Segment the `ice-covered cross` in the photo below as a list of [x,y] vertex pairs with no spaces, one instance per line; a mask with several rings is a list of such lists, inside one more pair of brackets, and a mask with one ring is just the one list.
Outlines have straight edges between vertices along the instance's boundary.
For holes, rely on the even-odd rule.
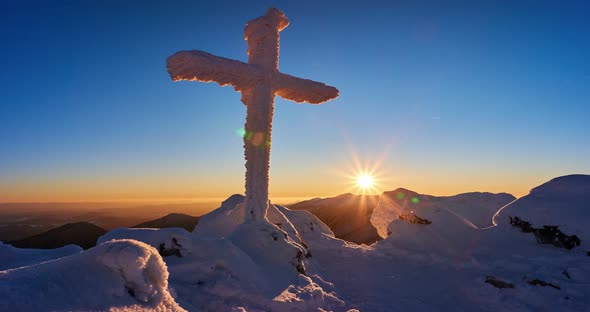
[[278,71],[279,41],[279,32],[289,25],[289,21],[281,10],[270,8],[265,15],[248,22],[244,30],[245,36],[248,46],[248,63],[215,56],[206,52],[195,50],[178,52],[167,59],[167,69],[173,81],[185,80],[207,82],[216,82],[222,86],[230,85],[242,94],[241,100],[247,107],[244,141],[246,165],[246,196],[245,201],[246,221],[265,220],[268,200],[271,132],[275,95],[297,102],[307,102],[313,104],[318,104],[337,97],[339,90],[325,84],[284,74]]

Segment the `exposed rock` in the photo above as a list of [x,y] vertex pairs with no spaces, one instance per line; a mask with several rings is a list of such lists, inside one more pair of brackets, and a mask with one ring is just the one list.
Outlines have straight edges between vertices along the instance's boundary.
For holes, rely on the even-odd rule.
[[510,224],[515,227],[519,228],[521,231],[522,232],[526,233],[530,233],[534,231],[534,229],[530,223],[526,221],[522,220],[518,217],[517,216],[513,217],[510,216],[509,218],[510,220]]
[[557,285],[543,281],[538,279],[534,279],[527,282],[528,284],[533,285],[547,286],[552,287],[559,290],[562,289]]
[[541,228],[535,228],[528,222],[516,216],[515,217],[509,216],[510,224],[514,227],[518,228],[521,232],[528,233],[533,233],[538,243],[543,244],[551,244],[559,248],[564,248],[569,250],[575,247],[580,246],[581,242],[579,238],[575,235],[568,236],[559,230],[559,226],[549,225],[545,225]]
[[495,287],[498,288],[514,288],[514,285],[510,283],[500,280],[492,276],[487,276],[485,282],[486,283],[490,284]]
[[535,229],[534,234],[538,242],[544,244],[552,244],[557,247],[564,248],[569,250],[581,244],[580,239],[575,235],[569,236],[561,232],[558,228],[558,226],[549,226],[545,225],[541,228]]
[[158,250],[159,254],[163,257],[173,256],[182,257],[182,253],[181,252],[182,246],[174,236],[172,239],[172,244],[171,248],[166,248],[166,244],[165,243],[161,243],[158,248]]
[[409,223],[416,224],[422,224],[427,225],[432,223],[431,221],[424,218],[419,217],[412,211],[408,213],[403,213],[399,215],[399,219]]

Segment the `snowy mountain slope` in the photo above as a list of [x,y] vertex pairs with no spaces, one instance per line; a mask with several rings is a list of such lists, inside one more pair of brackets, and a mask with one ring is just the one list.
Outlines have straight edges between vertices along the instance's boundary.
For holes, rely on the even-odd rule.
[[98,245],[115,239],[134,239],[145,243],[153,247],[160,252],[166,250],[177,250],[180,256],[186,256],[192,251],[192,242],[191,233],[181,228],[146,229],[142,228],[120,228],[109,231],[98,239]]
[[586,250],[590,250],[590,175],[569,175],[556,178],[532,189],[529,194],[508,205],[498,212],[494,219],[499,227],[511,228],[509,216],[517,216],[523,220],[531,223],[533,227],[541,227],[544,225],[557,225],[561,231],[568,235],[577,235],[581,241],[580,249]]
[[414,212],[416,216],[432,221],[434,227],[451,221],[435,222],[437,218],[450,219],[455,219],[454,221],[466,224],[472,227],[479,228],[487,227],[492,225],[491,221],[493,216],[497,210],[515,199],[512,195],[504,193],[497,194],[476,192],[472,193],[465,193],[452,196],[444,196],[440,197],[420,194],[403,188],[400,188],[390,192],[385,192],[380,196],[379,201],[371,217],[371,221],[377,230],[380,236],[384,238],[388,236],[388,227],[391,222],[398,219],[400,215]]
[[185,214],[177,213],[172,213],[162,217],[154,220],[148,221],[132,226],[132,228],[170,228],[172,227],[183,228],[188,231],[192,231],[198,222],[199,218]]
[[7,244],[0,243],[0,271],[10,269],[26,266],[64,257],[78,253],[82,251],[81,247],[74,245],[70,245],[55,249],[25,249],[17,248]]
[[176,304],[168,290],[168,274],[166,266],[155,249],[141,242],[129,240],[120,240],[108,242],[86,251],[66,257],[36,265],[0,272],[0,311],[111,311],[185,311]]
[[[327,235],[304,237],[320,267],[324,278],[333,282],[340,298],[350,306],[363,311],[590,311],[590,263],[586,254],[539,244],[533,238],[510,227],[494,227],[482,229],[459,217],[449,209],[436,208],[433,197],[424,196],[413,202],[418,215],[433,220],[431,224],[408,223],[399,219],[390,222],[389,227],[393,234],[369,247],[353,245]],[[568,187],[566,194],[557,193],[552,195],[561,198],[568,195],[570,202],[584,202],[585,192],[572,193]],[[572,209],[568,218],[575,219],[577,224],[589,221],[584,209]],[[498,289],[485,281],[496,279],[510,284],[514,288]],[[569,181],[577,185],[577,189],[585,190],[578,181]],[[421,195],[408,192],[412,198]],[[560,205],[552,208],[560,211]],[[544,199],[550,195],[541,194]],[[503,213],[508,211],[510,204]]]
[[117,229],[100,238],[100,242],[115,238],[127,237],[139,240],[154,246],[165,244],[168,249],[173,238],[185,249],[178,256],[164,256],[170,275],[169,280],[170,286],[177,295],[177,302],[183,307],[191,311],[229,311],[233,309],[244,308],[249,311],[312,311],[320,308],[339,311],[343,309],[345,304],[333,293],[333,285],[323,280],[320,276],[315,263],[311,257],[299,232],[286,215],[301,223],[304,233],[331,233],[329,229],[312,215],[304,211],[292,211],[280,206],[270,206],[267,216],[271,223],[253,223],[243,224],[243,196],[236,195],[223,202],[220,208],[202,217],[193,234],[180,229]]
[[[315,258],[320,263],[324,278],[333,282],[340,298],[351,307],[364,311],[551,311],[589,311],[590,303],[587,297],[590,293],[590,267],[586,258],[573,254],[565,254],[557,250],[545,249],[522,238],[503,242],[494,248],[488,248],[487,241],[496,239],[480,236],[458,256],[450,256],[435,249],[430,251],[426,245],[407,246],[389,238],[369,247],[348,244],[340,240],[325,236],[318,240],[306,239]],[[489,275],[514,285],[513,289],[498,289],[484,282]],[[531,285],[527,283],[536,279],[559,285],[560,289]],[[485,231],[472,229],[473,233]],[[564,275],[564,269],[570,277]],[[439,243],[454,244],[440,241]]]
[[[231,196],[222,203],[221,207],[201,217],[200,222],[195,228],[193,233],[197,236],[203,237],[222,238],[227,237],[236,230],[244,221],[244,207],[243,203],[245,196],[236,194]],[[316,217],[306,211],[294,211],[279,205],[270,205],[266,216],[269,222],[277,226],[282,230],[286,232],[290,238],[294,239],[297,243],[301,244],[300,233],[291,222],[291,218],[303,222],[308,222],[307,226],[300,229],[303,231],[320,231],[334,235],[330,229]]]
[[380,237],[371,223],[370,218],[378,202],[378,196],[374,195],[356,195],[348,193],[339,195],[335,197],[323,198],[316,198],[291,205],[289,205],[289,209],[294,210],[305,210],[315,215],[333,231],[336,237],[360,244],[371,244],[380,239]]
[[[524,233],[505,223],[510,212],[517,209],[532,220],[550,214],[558,218],[565,231],[579,229],[588,219],[587,211],[580,205],[576,206],[571,203],[583,203],[587,193],[584,178],[561,179],[534,189],[536,206],[546,198],[555,204],[537,211],[522,198],[504,207],[496,219],[500,225],[483,228],[470,221],[489,213],[497,201],[510,200],[509,196],[481,193],[443,199],[418,194],[405,190],[412,206],[399,206],[400,210],[384,210],[398,216],[387,224],[391,235],[371,246],[359,245],[335,237],[329,227],[308,211],[298,211],[275,205],[270,205],[267,216],[270,223],[255,222],[243,224],[243,196],[235,195],[226,200],[220,208],[203,217],[192,233],[179,229],[120,229],[109,232],[99,240],[104,244],[82,253],[38,265],[0,273],[0,303],[3,296],[31,303],[21,296],[24,286],[12,289],[6,285],[27,285],[25,278],[14,275],[16,271],[27,272],[24,276],[41,276],[41,280],[34,280],[30,289],[51,288],[44,283],[57,283],[55,287],[70,297],[86,298],[87,290],[76,285],[88,285],[85,277],[74,285],[72,276],[89,267],[91,272],[101,272],[99,277],[88,276],[98,280],[96,297],[103,300],[102,306],[93,298],[83,305],[68,298],[69,303],[56,303],[45,297],[36,299],[47,303],[56,310],[103,310],[106,305],[117,308],[147,306],[154,309],[153,304],[126,297],[121,285],[140,286],[126,295],[148,294],[139,298],[152,298],[148,287],[136,280],[149,280],[154,271],[119,266],[115,271],[134,278],[120,278],[117,283],[111,282],[112,266],[106,271],[100,269],[105,246],[118,242],[109,239],[130,237],[167,250],[177,248],[180,252],[165,254],[163,258],[169,273],[167,288],[159,277],[153,284],[163,293],[174,294],[175,303],[190,311],[346,311],[351,308],[366,311],[590,311],[590,258],[579,247],[571,250],[539,244],[530,233]],[[150,249],[150,257],[131,246],[131,253],[122,248],[109,252],[113,258],[121,257],[126,260],[108,262],[122,264],[135,257],[160,259],[155,249],[144,244],[140,250]],[[483,212],[467,218],[460,214],[472,208],[471,201],[490,203],[478,206]],[[432,222],[407,222],[415,219],[400,217],[409,207],[415,208],[416,215]],[[154,306],[177,308],[171,298]],[[456,205],[455,209],[448,208],[449,202]],[[102,286],[112,283],[109,291]],[[21,310],[35,310],[30,305]],[[32,291],[38,297],[43,291]],[[10,302],[0,309],[12,307]],[[96,254],[92,257],[84,257],[91,252]],[[129,269],[137,274],[125,273]],[[584,235],[584,228],[577,233]]]

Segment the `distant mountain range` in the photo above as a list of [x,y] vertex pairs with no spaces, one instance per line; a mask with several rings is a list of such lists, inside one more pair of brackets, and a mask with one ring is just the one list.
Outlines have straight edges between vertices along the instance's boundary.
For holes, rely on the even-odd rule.
[[84,249],[88,249],[95,246],[98,238],[106,233],[107,231],[93,224],[86,222],[80,222],[76,223],[69,223],[50,230],[46,232],[16,241],[6,242],[14,247],[21,248],[50,249],[59,248],[68,245],[78,245]]
[[[403,188],[385,192],[380,195],[356,195],[348,193],[328,198],[316,198],[288,206],[294,210],[307,210],[316,216],[332,230],[336,237],[359,244],[371,244],[387,236],[386,226],[404,212],[414,211],[419,214],[427,210],[435,212],[439,209],[446,209],[463,220],[477,227],[491,226],[492,217],[498,209],[516,199],[513,195],[505,193],[496,194],[476,192],[459,194],[452,196],[435,196],[422,194]],[[379,207],[377,215],[381,212],[387,212],[388,216],[375,216],[374,211]],[[378,233],[379,227],[380,222],[384,223],[381,228],[382,233]]]
[[371,244],[381,238],[370,221],[371,216],[378,203],[379,195],[356,195],[347,193],[335,197],[325,198],[316,198],[291,205],[287,207],[293,210],[306,210],[312,213],[328,226],[334,233],[336,237],[359,244]]
[[[69,223],[29,237],[13,241],[7,241],[6,243],[18,248],[47,249],[51,249],[58,248],[69,245],[78,245],[84,249],[88,249],[96,246],[98,238],[106,233],[106,230],[91,223],[87,222],[78,222],[74,223]],[[131,227],[134,228],[169,228],[176,227],[183,228],[190,232],[192,231],[198,222],[199,217],[176,213],[172,213],[161,218],[145,222]]]
[[[476,227],[483,227],[490,226],[492,217],[498,209],[514,200],[514,196],[504,193],[497,194],[485,193],[466,193],[453,196],[434,196],[422,194],[402,188],[391,191],[385,192],[380,195],[356,195],[348,193],[326,198],[316,198],[289,205],[288,208],[294,210],[305,210],[315,215],[332,230],[337,238],[356,243],[369,245],[387,236],[387,224],[393,220],[398,218],[400,213],[414,211],[419,215],[430,215],[440,209],[446,209]],[[21,239],[6,242],[16,247],[48,249],[73,244],[80,246],[85,249],[95,246],[97,238],[111,228],[104,229],[91,222],[76,222],[63,225],[38,234]],[[174,227],[183,228],[191,233],[198,224],[200,217],[179,213],[172,213],[160,218],[140,223],[129,227],[136,228],[170,228]]]
[[199,221],[199,217],[192,216],[184,214],[176,213],[172,213],[158,219],[145,222],[139,224],[131,227],[134,228],[170,228],[174,227],[183,228],[190,232],[192,232]]

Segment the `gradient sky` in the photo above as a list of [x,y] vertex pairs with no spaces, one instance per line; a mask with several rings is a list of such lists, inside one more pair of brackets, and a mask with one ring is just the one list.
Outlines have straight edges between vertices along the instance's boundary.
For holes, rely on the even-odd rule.
[[366,167],[378,166],[379,192],[403,186],[425,194],[446,195],[469,191],[510,192],[518,196],[550,178],[571,173],[590,173],[590,26],[588,1],[337,1],[304,1],[185,1],[172,4],[148,1],[3,1],[0,5],[0,91],[0,202],[199,198],[224,197],[243,191],[244,175],[243,143],[235,131],[243,127],[246,113],[239,94],[230,87],[191,82],[172,83],[165,69],[165,59],[176,51],[198,49],[229,58],[247,61],[243,29],[246,22],[263,14],[270,5],[283,9],[292,24],[281,33],[280,71],[338,87],[340,98],[319,106],[291,103],[277,97],[271,158],[271,198],[326,196],[352,191],[351,178],[357,169],[355,158]]

